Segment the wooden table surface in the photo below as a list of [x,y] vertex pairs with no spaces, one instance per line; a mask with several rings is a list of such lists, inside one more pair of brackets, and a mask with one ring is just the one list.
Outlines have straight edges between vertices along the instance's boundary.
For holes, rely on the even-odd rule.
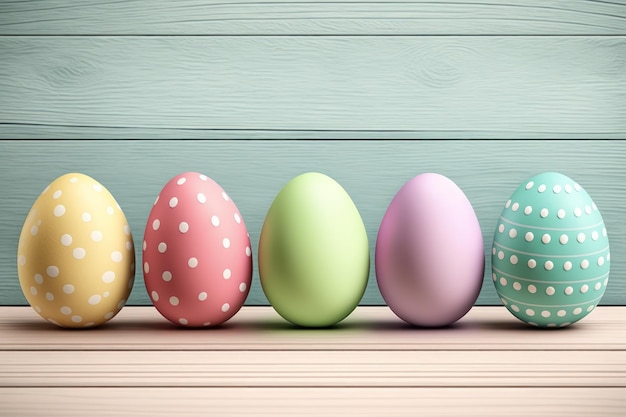
[[297,329],[283,320],[269,307],[245,307],[224,326],[214,329],[183,329],[170,324],[151,307],[127,307],[104,327],[88,330],[64,330],[48,324],[27,307],[0,307],[0,415],[4,416],[219,415],[470,415],[571,416],[626,415],[626,307],[601,307],[572,327],[554,330],[540,330],[520,323],[502,307],[474,307],[463,319],[447,329],[418,329],[404,324],[386,307],[360,307],[338,326],[328,329]]

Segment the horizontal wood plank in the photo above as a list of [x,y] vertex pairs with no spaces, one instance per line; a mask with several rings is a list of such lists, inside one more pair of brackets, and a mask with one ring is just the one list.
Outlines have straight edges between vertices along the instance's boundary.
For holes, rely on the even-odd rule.
[[[266,213],[276,195],[289,179],[308,171],[320,171],[336,179],[352,197],[364,221],[369,237],[372,269],[363,304],[382,304],[374,273],[374,247],[380,222],[391,200],[399,188],[412,177],[424,172],[438,172],[451,178],[468,196],[481,223],[486,255],[491,249],[491,241],[503,204],[519,184],[529,177],[544,171],[559,171],[578,181],[590,194],[600,209],[607,226],[612,252],[610,280],[603,304],[626,304],[626,259],[619,254],[626,253],[626,224],[623,220],[624,196],[626,192],[626,140],[610,141],[266,141],[148,141],[0,141],[0,214],[0,305],[25,303],[17,278],[16,249],[23,221],[39,193],[55,178],[65,173],[77,171],[92,176],[109,189],[125,212],[133,233],[139,266],[144,228],[155,197],[170,178],[184,171],[198,171],[215,179],[232,197],[242,214],[251,237],[254,261],[254,275],[248,304],[267,304],[258,279],[256,256],[259,235]],[[482,292],[478,304],[500,304],[490,277],[490,256],[487,265]],[[129,304],[150,304],[139,269]]]
[[275,34],[280,35],[397,34],[626,34],[626,4],[619,2],[575,0],[529,0],[522,2],[511,0],[488,1],[468,0],[459,2],[446,0],[383,2],[333,1],[313,2],[305,0],[274,1],[206,0],[188,0],[172,2],[164,0],[118,1],[109,2],[94,0],[71,2],[60,0],[46,0],[37,2],[25,1],[0,2],[0,34],[74,34],[81,35],[104,34],[146,34],[241,35]]
[[[444,365],[450,360],[462,361],[476,354],[476,360],[488,361],[483,352],[489,352],[501,362],[515,366],[518,351],[533,351],[537,358],[550,352],[560,352],[566,362],[570,351],[590,352],[583,363],[614,364],[619,374],[626,359],[626,307],[599,307],[582,320],[569,327],[552,330],[539,329],[519,321],[503,307],[473,307],[466,316],[448,328],[422,329],[409,326],[393,314],[388,307],[359,307],[341,323],[329,329],[305,329],[297,328],[285,321],[270,307],[245,307],[223,326],[216,328],[194,330],[173,325],[165,319],[152,307],[126,307],[108,323],[98,328],[86,330],[65,330],[48,323],[28,307],[0,307],[0,357],[11,357],[10,352],[36,351],[42,360],[47,360],[49,351],[67,351],[86,352],[107,351],[103,359],[113,352],[160,352],[171,361],[185,360],[187,353],[198,352],[198,359],[208,352],[229,351],[239,357],[253,351],[265,352],[281,364],[291,352],[373,352],[387,352],[388,358],[379,360],[393,361],[396,354],[402,351],[411,352],[442,351],[459,353],[442,359],[440,364]],[[69,360],[78,360],[78,354],[65,357]],[[618,352],[613,356],[604,356],[605,351]],[[273,352],[283,352],[285,356],[272,356]],[[532,358],[528,357],[527,365],[531,367]],[[558,354],[550,357],[557,361]],[[315,362],[315,355],[308,358]],[[143,356],[148,360],[150,353]]]
[[542,416],[561,417],[613,416],[622,417],[626,402],[626,390],[622,388],[559,388],[537,387],[423,388],[394,387],[390,388],[308,388],[299,387],[261,388],[198,388],[135,388],[131,387],[117,388],[102,387],[94,388],[0,388],[0,408],[13,417],[29,417],[43,415],[50,417],[110,417],[135,415],[140,416],[170,416],[174,415],[197,416],[217,415],[224,416],[307,416],[334,415],[368,417],[422,415],[447,417],[451,416],[500,417],[504,415],[514,417]]
[[303,137],[348,134],[354,138],[371,137],[373,132],[389,132],[409,138],[626,138],[626,37],[466,37],[444,36],[414,37],[259,37],[0,37],[0,97],[0,138],[41,137],[49,126],[47,138],[79,137],[89,139],[112,136],[112,129],[119,129],[120,137],[150,138],[156,131],[159,137],[205,137],[216,137],[222,132],[250,132],[250,138],[271,139],[276,131],[304,132]]

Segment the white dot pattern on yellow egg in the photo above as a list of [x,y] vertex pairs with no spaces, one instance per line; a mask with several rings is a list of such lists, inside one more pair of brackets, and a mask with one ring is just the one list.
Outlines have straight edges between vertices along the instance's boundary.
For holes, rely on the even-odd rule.
[[44,190],[34,203],[24,223],[18,246],[18,273],[22,289],[30,305],[46,320],[63,327],[90,327],[102,324],[118,313],[128,298],[134,278],[135,253],[130,228],[123,212],[108,190],[92,178],[82,174],[72,173],[59,177]]

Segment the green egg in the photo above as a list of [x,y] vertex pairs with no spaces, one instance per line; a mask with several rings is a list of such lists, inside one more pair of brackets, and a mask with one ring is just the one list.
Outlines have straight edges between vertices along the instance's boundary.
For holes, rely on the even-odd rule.
[[296,325],[306,327],[327,327],[340,322],[354,310],[363,296],[369,276],[369,245],[365,227],[357,208],[345,190],[334,179],[319,173],[305,173],[289,181],[275,198],[266,216],[260,236],[258,257],[260,278],[263,290],[269,302],[282,317]]
[[540,327],[563,327],[582,319],[598,305],[605,291],[608,281],[610,265],[610,255],[607,231],[599,210],[587,192],[576,182],[564,175],[548,171],[531,178],[518,187],[506,203],[496,227],[492,249],[492,279],[502,302],[511,313],[521,320]]

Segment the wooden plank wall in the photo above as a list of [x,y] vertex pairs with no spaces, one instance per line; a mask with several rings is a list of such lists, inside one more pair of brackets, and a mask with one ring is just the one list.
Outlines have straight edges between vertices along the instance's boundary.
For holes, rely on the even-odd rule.
[[[291,177],[313,169],[334,176],[352,196],[365,221],[372,250],[380,221],[391,198],[403,183],[418,173],[433,171],[449,176],[465,191],[478,213],[487,251],[501,206],[515,188],[530,175],[554,169],[572,177],[588,189],[604,216],[612,246],[612,273],[603,304],[626,304],[626,168],[626,1],[540,0],[351,2],[162,0],[125,2],[44,0],[0,2],[0,305],[25,304],[17,280],[15,258],[20,226],[39,192],[57,176],[70,171],[81,171],[99,180],[114,194],[130,221],[137,249],[152,201],[167,180],[181,171],[196,170],[213,177],[227,190],[242,211],[256,250],[261,224],[274,196]],[[149,304],[139,271],[129,304]],[[363,304],[382,304],[372,271]],[[486,279],[478,304],[498,304],[492,282]],[[266,304],[256,272],[248,304]]]

